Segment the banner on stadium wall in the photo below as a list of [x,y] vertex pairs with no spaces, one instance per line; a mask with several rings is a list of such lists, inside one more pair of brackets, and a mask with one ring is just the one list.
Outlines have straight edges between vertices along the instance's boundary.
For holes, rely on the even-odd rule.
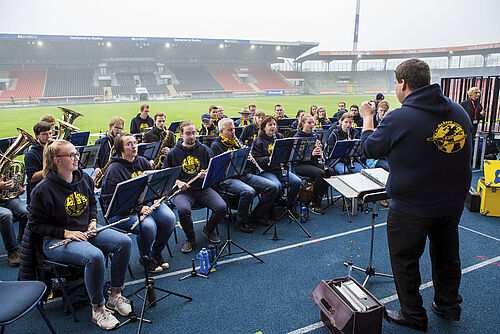
[[283,90],[267,90],[266,93],[266,95],[270,96],[271,95],[285,95],[285,91]]

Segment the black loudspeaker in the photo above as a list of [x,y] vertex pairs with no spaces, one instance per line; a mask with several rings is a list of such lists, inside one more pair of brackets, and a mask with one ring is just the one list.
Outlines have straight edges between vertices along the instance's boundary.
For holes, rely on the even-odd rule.
[[473,187],[470,187],[470,188],[467,194],[465,204],[467,208],[470,212],[479,212],[480,210],[481,197]]

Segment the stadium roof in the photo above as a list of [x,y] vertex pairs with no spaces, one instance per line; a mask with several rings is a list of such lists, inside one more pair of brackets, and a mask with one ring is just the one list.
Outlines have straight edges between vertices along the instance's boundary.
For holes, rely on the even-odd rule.
[[81,59],[102,61],[104,59],[149,58],[156,60],[179,62],[207,62],[224,59],[229,62],[242,61],[263,61],[272,62],[279,61],[278,58],[296,58],[320,44],[315,42],[301,42],[228,39],[215,39],[164,37],[141,37],[59,35],[17,34],[0,34],[0,60],[42,60]]
[[452,47],[432,48],[415,49],[393,50],[356,51],[319,51],[303,57],[299,57],[296,62],[314,61],[321,60],[329,62],[335,60],[350,60],[369,59],[391,59],[396,58],[427,57],[447,57],[451,55],[461,56],[466,55],[470,55],[500,53],[500,43],[491,43],[489,44],[484,44]]

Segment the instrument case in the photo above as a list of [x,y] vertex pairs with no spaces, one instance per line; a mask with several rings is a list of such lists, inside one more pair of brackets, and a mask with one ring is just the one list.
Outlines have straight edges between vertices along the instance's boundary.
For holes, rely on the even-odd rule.
[[481,195],[480,209],[480,213],[485,216],[493,216],[500,217],[500,187],[495,187],[487,186],[482,178],[478,180],[477,191]]
[[[320,319],[329,331],[336,334],[378,334],[382,333],[382,323],[385,310],[385,306],[374,296],[360,284],[355,280],[350,277],[344,277],[326,281],[322,279],[310,295],[316,304],[320,309]],[[333,285],[348,280],[353,281],[371,300],[375,301],[376,306],[364,311],[356,311],[348,305],[343,297],[339,296],[338,291]]]
[[479,212],[480,210],[481,201],[481,197],[477,191],[472,187],[470,187],[466,197],[466,201],[465,204],[467,208],[470,212]]

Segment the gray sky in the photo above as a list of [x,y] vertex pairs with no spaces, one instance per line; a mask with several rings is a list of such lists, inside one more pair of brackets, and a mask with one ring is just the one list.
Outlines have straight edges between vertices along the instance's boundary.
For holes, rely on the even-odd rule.
[[[0,33],[17,33],[75,35],[220,38],[231,39],[249,39],[283,41],[307,41],[320,43],[318,50],[352,50],[356,0],[303,0],[299,1],[241,0],[202,1],[196,0],[181,1],[175,0],[88,0],[84,1],[68,0],[0,0]],[[361,0],[361,9],[358,50],[398,49],[452,46],[500,42],[500,0]]]

